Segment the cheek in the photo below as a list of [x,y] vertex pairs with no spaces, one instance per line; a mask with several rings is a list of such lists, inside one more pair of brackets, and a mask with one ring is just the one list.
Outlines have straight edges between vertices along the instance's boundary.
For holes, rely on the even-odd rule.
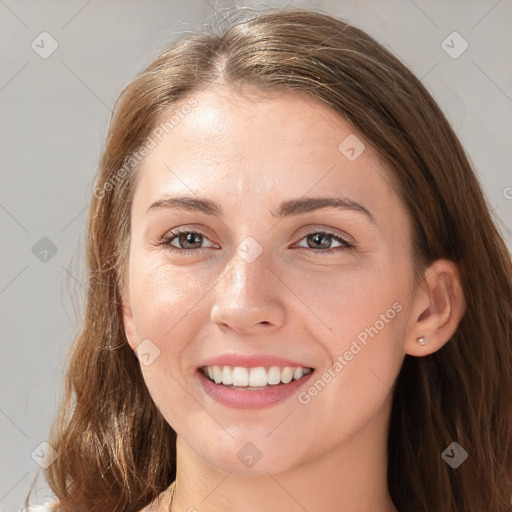
[[[183,421],[178,411],[183,409],[192,410],[198,405],[184,385],[191,362],[190,341],[198,337],[198,332],[201,326],[198,316],[207,289],[204,284],[190,269],[183,270],[164,264],[150,265],[146,263],[138,268],[144,272],[132,272],[131,276],[133,285],[130,289],[133,301],[133,310],[139,341],[151,339],[150,351],[154,359],[147,366],[141,358],[141,370],[150,394],[167,421],[174,426]],[[179,402],[179,410],[175,407]]]
[[[330,328],[321,339],[324,348],[328,353],[329,361],[322,370],[317,388],[323,391],[323,385],[330,388],[325,397],[327,401],[344,405],[349,411],[355,403],[366,403],[370,412],[372,403],[376,406],[390,392],[403,361],[403,349],[407,302],[411,284],[407,260],[384,258],[374,264],[339,273],[339,277],[322,286],[317,282],[313,309],[323,315],[324,323]],[[317,392],[312,390],[311,396]]]
[[[179,344],[181,339],[186,340],[185,334],[195,325],[194,318],[207,289],[203,280],[189,270],[172,269],[169,265],[162,264],[153,267],[146,263],[142,266],[143,272],[133,272],[131,290],[133,302],[133,311],[138,333],[140,339],[148,338],[152,339],[163,349],[167,349],[168,346],[175,347]],[[165,342],[172,339],[173,343]]]
[[[391,260],[383,257],[379,261],[375,261],[332,269],[325,273],[304,272],[300,279],[293,279],[296,284],[294,288],[311,314],[307,315],[309,327],[316,325],[320,329],[315,332],[311,329],[311,334],[322,341],[332,355],[349,349],[351,342],[356,339],[363,344],[371,339],[392,341],[400,338],[399,334],[403,328],[402,318],[405,307],[404,303],[411,286],[406,261]],[[381,346],[388,342],[382,341]]]
[[329,304],[327,317],[334,332],[316,339],[322,341],[322,348],[329,358],[323,367],[319,368],[316,376],[297,398],[302,409],[302,418],[313,418],[317,425],[324,425],[322,435],[334,443],[339,442],[361,428],[388,403],[392,396],[392,390],[403,361],[402,347],[405,312],[404,298],[407,293],[407,280],[400,281],[387,278],[388,274],[379,272],[356,275],[352,277],[345,275],[343,280],[337,281],[338,293],[329,295],[329,302],[317,302],[317,306]]

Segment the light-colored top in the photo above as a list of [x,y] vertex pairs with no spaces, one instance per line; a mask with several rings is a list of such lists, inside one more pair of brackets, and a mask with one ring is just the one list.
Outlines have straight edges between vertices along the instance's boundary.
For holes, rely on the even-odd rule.
[[[170,506],[170,496],[172,496],[175,487],[176,481],[173,481],[169,488],[165,491],[152,502],[142,509],[140,512],[151,512],[156,510],[163,505],[166,507]],[[52,512],[52,507],[59,504],[58,502],[55,502],[42,505],[30,506],[27,508],[21,508],[18,512]]]
[[52,510],[52,506],[53,506],[57,503],[50,503],[42,505],[30,506],[27,508],[21,508],[19,512],[51,512]]

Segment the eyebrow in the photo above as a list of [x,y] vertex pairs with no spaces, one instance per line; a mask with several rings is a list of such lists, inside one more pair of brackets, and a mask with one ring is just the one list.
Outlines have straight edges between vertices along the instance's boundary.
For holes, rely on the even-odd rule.
[[[372,222],[376,222],[373,216],[369,210],[359,203],[349,198],[342,196],[332,196],[328,197],[309,197],[289,200],[282,202],[277,212],[269,211],[273,217],[280,218],[311,212],[324,208],[333,208],[356,211],[362,213],[368,217]],[[219,217],[223,216],[222,208],[219,204],[206,198],[186,196],[169,197],[165,196],[151,204],[146,213],[163,208],[172,208],[190,211],[200,212],[205,214]]]

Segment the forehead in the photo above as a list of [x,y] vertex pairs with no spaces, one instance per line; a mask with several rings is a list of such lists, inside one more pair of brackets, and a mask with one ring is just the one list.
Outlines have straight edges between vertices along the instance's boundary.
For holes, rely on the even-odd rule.
[[198,93],[187,100],[195,106],[179,110],[186,100],[176,106],[175,110],[160,119],[158,125],[162,126],[173,117],[173,121],[141,164],[134,200],[133,209],[146,211],[150,204],[166,194],[199,194],[226,205],[226,210],[231,210],[242,201],[247,205],[260,206],[278,195],[280,200],[308,195],[327,195],[339,192],[360,202],[371,203],[374,209],[389,207],[390,196],[395,194],[390,185],[390,174],[378,154],[352,126],[349,122],[324,103],[305,94],[291,91],[279,91],[267,96],[248,94],[241,96],[230,89],[220,87]]

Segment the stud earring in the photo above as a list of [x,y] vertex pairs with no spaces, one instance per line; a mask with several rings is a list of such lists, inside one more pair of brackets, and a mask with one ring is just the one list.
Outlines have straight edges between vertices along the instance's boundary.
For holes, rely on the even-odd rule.
[[417,340],[420,345],[424,346],[425,344],[425,339],[422,337],[418,337]]

